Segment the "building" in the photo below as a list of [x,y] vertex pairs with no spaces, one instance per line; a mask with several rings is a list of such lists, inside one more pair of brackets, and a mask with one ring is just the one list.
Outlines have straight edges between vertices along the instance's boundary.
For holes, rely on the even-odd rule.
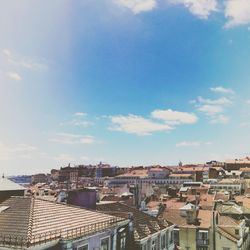
[[133,237],[133,247],[131,247],[131,250],[146,250],[150,249],[154,250],[173,250],[174,248],[173,233],[174,225],[166,220],[157,218],[149,215],[137,209],[131,207],[124,204],[118,203],[103,203],[105,204],[99,203],[101,204],[97,204],[97,210],[110,214],[117,215],[125,218],[130,217],[132,221],[134,230]]
[[239,170],[241,168],[250,168],[250,158],[248,157],[246,157],[242,159],[230,159],[225,161],[225,167],[223,167],[227,170]]
[[89,250],[92,249],[102,249],[129,250],[129,235],[131,235],[129,223],[129,220],[124,218],[110,215],[73,206],[65,205],[29,197],[11,197],[0,204],[0,248],[9,249],[17,248],[26,249],[57,249]]
[[245,189],[245,182],[244,180],[236,179],[223,179],[216,183],[211,183],[210,186],[211,189],[216,191],[220,191],[224,190],[224,191],[236,193],[241,194]]
[[214,250],[213,239],[212,235],[213,231],[212,226],[212,216],[213,212],[210,210],[204,210],[198,209],[198,207],[190,203],[189,203],[179,208],[169,209],[167,208],[163,213],[163,217],[170,222],[175,223],[174,234],[174,240],[176,247],[180,247],[180,249],[199,250]]
[[216,249],[238,250],[249,250],[250,248],[250,240],[249,227],[246,226],[246,224],[245,220],[236,220],[228,216],[218,215],[217,214],[215,221],[215,233]]
[[31,180],[33,184],[40,183],[47,183],[48,179],[48,176],[47,175],[43,173],[38,173],[40,174],[36,174],[32,175],[32,180]]
[[3,176],[0,179],[0,202],[12,196],[24,196],[25,190],[26,189],[22,186],[8,179]]

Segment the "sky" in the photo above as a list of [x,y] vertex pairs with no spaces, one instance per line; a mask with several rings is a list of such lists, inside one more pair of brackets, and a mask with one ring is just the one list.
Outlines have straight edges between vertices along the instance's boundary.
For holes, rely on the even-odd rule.
[[240,158],[250,154],[250,4],[249,0],[57,0],[46,1],[18,0],[1,0],[0,9],[0,171],[8,175],[48,172],[53,168],[59,168],[68,164],[96,164],[101,161],[112,165],[129,166],[158,164],[165,165],[174,165],[181,161],[185,163],[202,163],[212,160],[224,160],[230,158]]

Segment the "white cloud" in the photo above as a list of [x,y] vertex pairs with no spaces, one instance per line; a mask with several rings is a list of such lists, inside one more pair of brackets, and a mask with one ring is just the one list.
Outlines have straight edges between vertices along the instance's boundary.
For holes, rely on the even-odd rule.
[[73,120],[66,122],[62,122],[61,121],[60,126],[68,125],[73,126],[83,127],[85,128],[90,126],[93,125],[93,122],[80,120],[74,119]]
[[64,144],[91,144],[95,143],[95,138],[93,136],[87,135],[70,134],[68,133],[58,133],[57,135],[56,133],[56,138],[54,138],[50,139],[50,141],[59,143]]
[[[209,123],[213,124],[217,124],[220,123],[225,124],[229,122],[229,117],[224,114],[226,110],[229,106],[233,104],[232,98],[223,97],[216,99],[207,99],[200,96],[193,102],[198,111],[202,112],[208,117],[209,121]],[[216,93],[227,94],[234,94],[234,90],[226,88],[219,86],[218,87],[214,87],[210,88],[211,91]]]
[[240,25],[245,25],[250,23],[250,1],[248,0],[226,0],[225,3],[225,17],[229,19],[225,25],[226,28],[229,28]]
[[196,115],[192,113],[183,112],[171,110],[172,109],[169,109],[165,110],[156,110],[151,113],[152,117],[155,118],[162,120],[167,123],[172,124],[191,124],[196,123],[198,119]]
[[114,126],[109,129],[117,131],[122,131],[127,133],[134,134],[142,136],[145,135],[149,135],[153,133],[153,132],[162,131],[167,131],[172,129],[169,125],[165,124],[157,123],[149,119],[146,119],[140,116],[138,116],[130,114],[131,115],[125,116],[121,115],[115,116],[111,116],[111,122],[112,122]]
[[38,71],[44,70],[47,69],[48,65],[43,62],[36,62],[33,60],[29,58],[25,58],[18,55],[10,51],[10,50],[6,48],[2,50],[3,55],[6,57],[7,64],[8,63],[13,66],[24,68],[29,70]]
[[176,147],[199,147],[203,145],[208,146],[212,145],[213,143],[209,141],[208,142],[192,141],[183,141],[178,143],[177,142]]
[[232,104],[232,101],[229,99],[225,97],[224,97],[217,99],[213,100],[209,99],[206,99],[200,96],[197,99],[198,102],[200,103],[212,105],[228,105]]
[[209,116],[220,113],[222,113],[224,110],[222,106],[214,105],[213,105],[206,104],[201,106],[197,109],[200,111],[204,113]]
[[246,104],[250,104],[250,99],[248,99],[247,101],[246,99]]
[[176,147],[197,147],[201,146],[201,143],[198,141],[183,141],[178,143],[177,142]]
[[73,120],[69,121],[63,122],[60,123],[61,126],[67,125],[74,126],[83,127],[85,128],[90,126],[93,125],[93,122],[86,120],[87,113],[79,112],[77,112],[72,115],[74,116]]
[[88,114],[84,112],[77,112],[73,114],[75,115],[73,116],[81,116],[79,117],[85,116]]
[[32,154],[35,152],[37,152],[37,148],[36,147],[31,145],[25,144],[9,145],[2,142],[0,142],[0,159],[10,159],[15,157],[26,158],[31,158]]
[[236,93],[231,89],[229,88],[225,88],[221,86],[216,86],[218,87],[211,87],[210,89],[212,92],[226,94],[232,94]]
[[211,13],[212,12],[217,11],[217,8],[218,4],[216,0],[169,0],[167,1],[173,4],[181,4],[185,6],[192,14],[202,19],[207,19]]
[[149,11],[155,8],[157,4],[157,0],[114,0],[115,3],[120,6],[130,9],[134,14],[139,14],[137,13]]
[[230,118],[227,116],[222,114],[214,117],[212,117],[212,119],[210,121],[211,124],[227,124],[229,122]]
[[13,80],[18,81],[20,81],[22,79],[20,75],[16,72],[8,72],[7,74],[7,78],[8,77]]

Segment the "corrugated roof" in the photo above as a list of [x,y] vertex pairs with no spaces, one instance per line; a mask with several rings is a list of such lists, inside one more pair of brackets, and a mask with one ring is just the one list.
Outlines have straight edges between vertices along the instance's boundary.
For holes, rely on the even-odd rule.
[[24,190],[26,189],[22,186],[12,181],[7,178],[2,177],[1,179],[0,177],[0,191],[5,191],[20,190]]

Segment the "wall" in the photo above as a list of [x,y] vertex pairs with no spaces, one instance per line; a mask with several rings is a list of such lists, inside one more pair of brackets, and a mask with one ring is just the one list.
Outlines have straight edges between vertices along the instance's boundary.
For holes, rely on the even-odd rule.
[[196,228],[180,227],[179,235],[180,245],[181,249],[186,249],[186,247],[189,247],[190,250],[196,250]]

